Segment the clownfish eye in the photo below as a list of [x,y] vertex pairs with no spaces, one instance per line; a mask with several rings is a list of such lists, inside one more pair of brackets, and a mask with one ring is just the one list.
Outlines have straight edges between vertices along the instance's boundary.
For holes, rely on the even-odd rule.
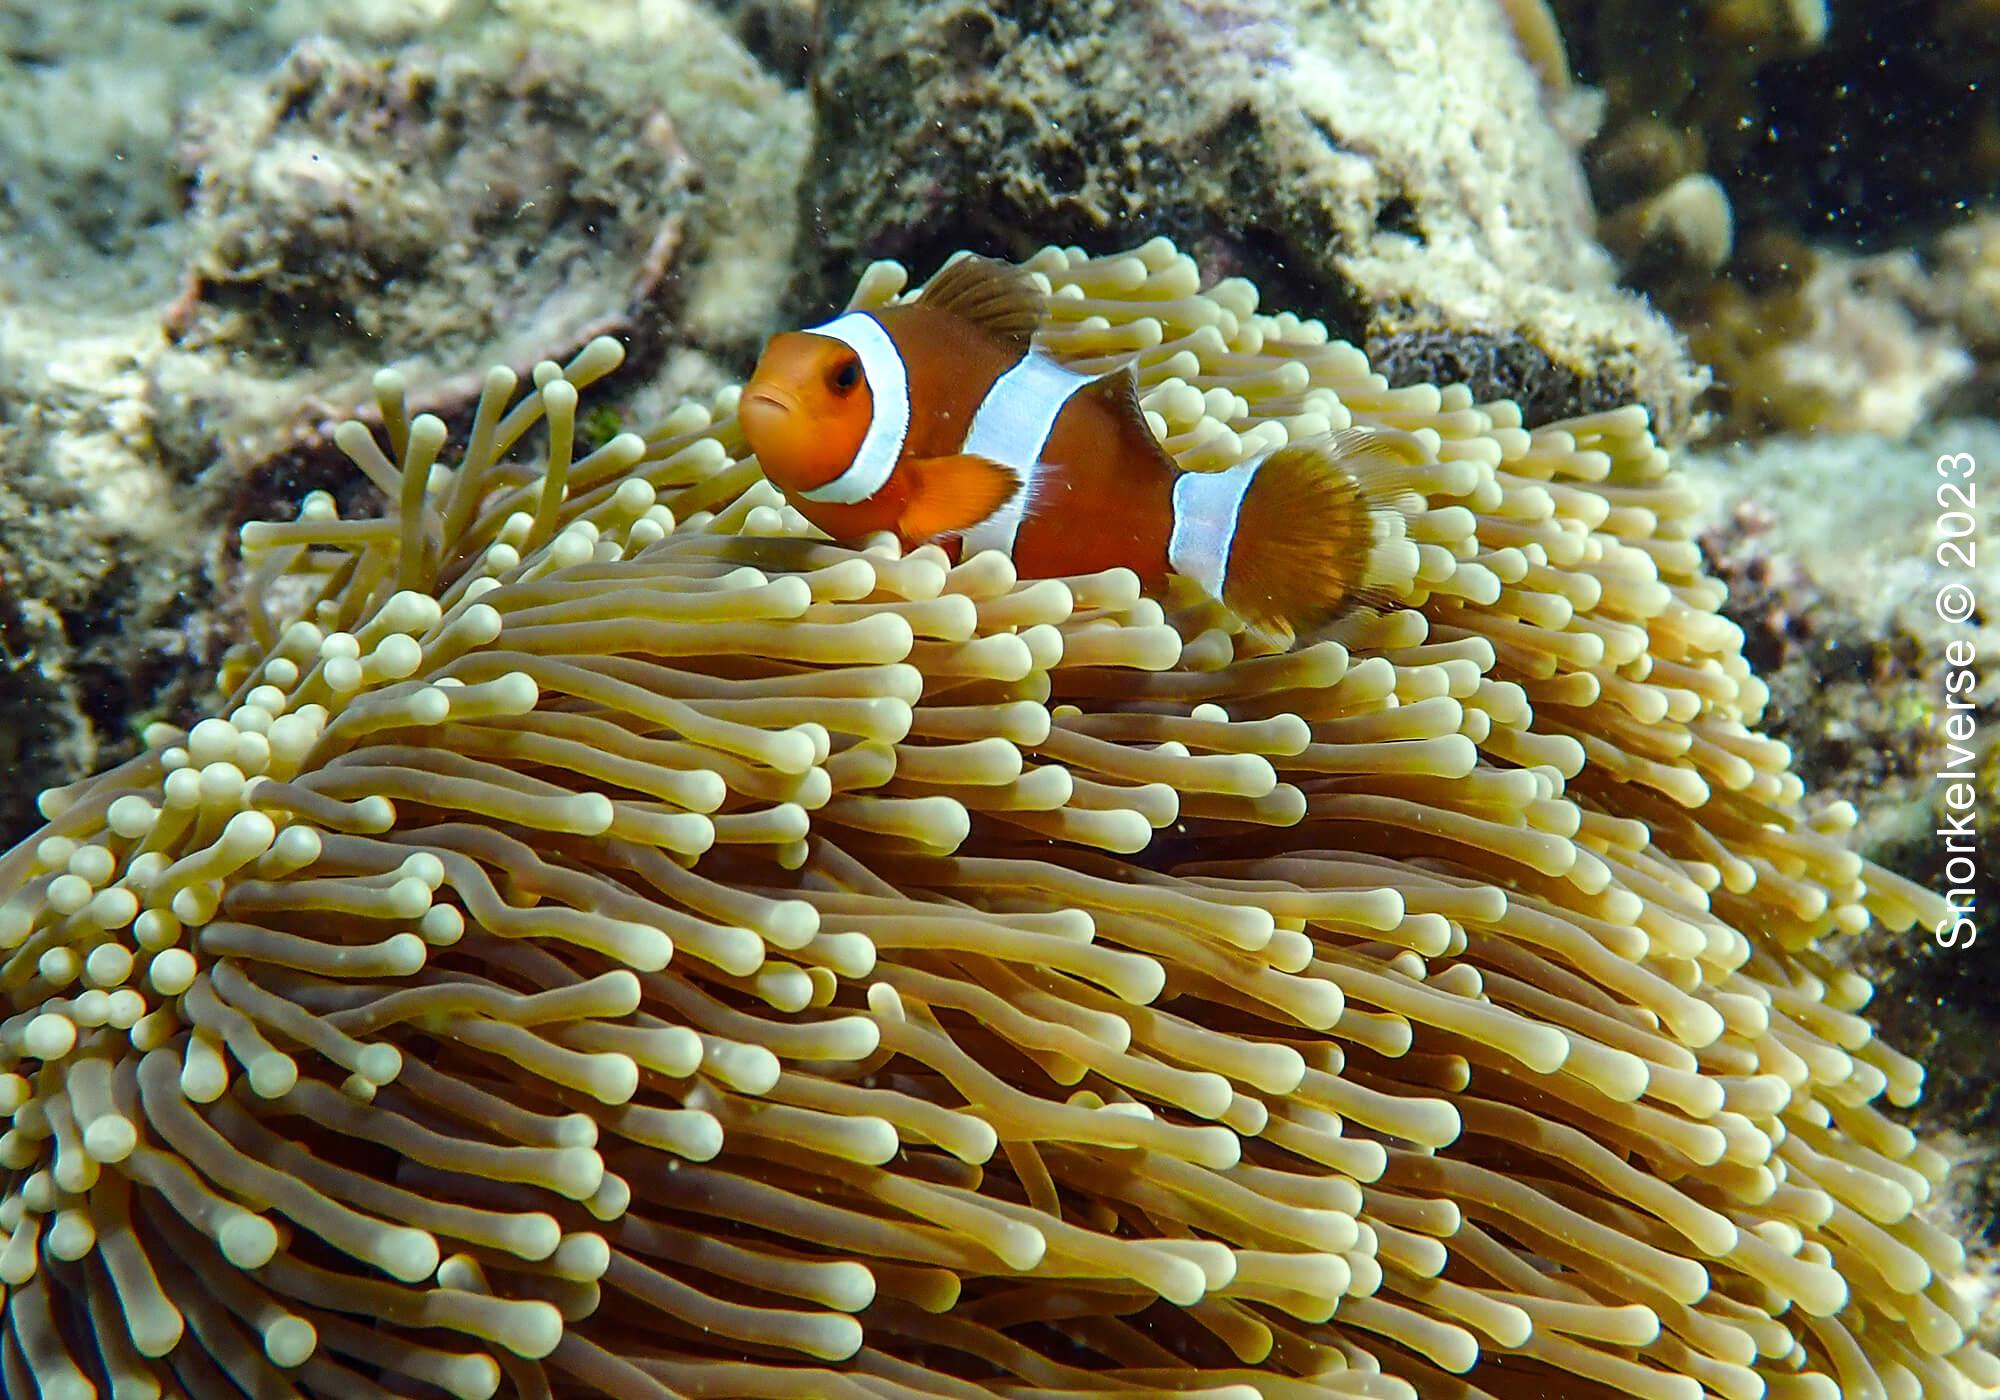
[[835,393],[843,396],[852,392],[861,383],[862,369],[859,359],[849,358],[829,375],[829,385]]

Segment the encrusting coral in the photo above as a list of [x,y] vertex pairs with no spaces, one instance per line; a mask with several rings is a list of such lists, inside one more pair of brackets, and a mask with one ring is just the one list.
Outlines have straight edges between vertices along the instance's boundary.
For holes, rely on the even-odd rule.
[[[1852,809],[1808,803],[1781,747],[1751,730],[1764,697],[1689,538],[1691,501],[1635,409],[1525,431],[1514,408],[1427,386],[1391,390],[1357,352],[1232,281],[1201,291],[1193,264],[1162,242],[1113,258],[1048,249],[1029,263],[1054,289],[1051,349],[1092,366],[1137,356],[1153,425],[1194,469],[1355,421],[1407,430],[1422,449],[1402,537],[1377,544],[1408,606],[1289,653],[1257,655],[1210,605],[1142,597],[1128,574],[1023,581],[1004,558],[817,541],[743,456],[729,398],[576,456],[577,396],[619,360],[606,340],[518,385],[494,370],[462,450],[380,378],[381,430],[346,424],[336,441],[390,501],[382,518],[342,519],[316,494],[292,522],[245,527],[251,641],[225,667],[231,707],[104,776],[43,797],[49,828],[0,860],[6,1178],[0,1376],[9,1395],[512,1395],[940,1397],[1169,1393],[1246,1397],[1947,1397],[2000,1382],[1950,1281],[1962,1253],[1924,1214],[1946,1164],[1877,1107],[1916,1098],[1921,1070],[1870,1036],[1867,985],[1821,950],[1841,934],[1934,918],[1936,901],[1843,848]],[[901,270],[878,264],[857,303],[898,293]]]

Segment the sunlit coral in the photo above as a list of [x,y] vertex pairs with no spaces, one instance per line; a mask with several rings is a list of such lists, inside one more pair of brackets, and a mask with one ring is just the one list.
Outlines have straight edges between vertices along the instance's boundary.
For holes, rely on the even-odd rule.
[[[229,708],[107,776],[44,797],[50,827],[0,861],[7,986],[3,1379],[9,1394],[405,1393],[903,1397],[1177,1392],[1215,1397],[1952,1395],[2000,1380],[1950,1282],[1962,1253],[1923,1213],[1945,1164],[1877,1107],[1917,1096],[1920,1069],[1870,1036],[1866,984],[1821,952],[1841,934],[1933,916],[1936,901],[1843,848],[1849,809],[1811,806],[1756,720],[1764,698],[1690,539],[1691,501],[1634,409],[1539,428],[1458,388],[1392,388],[1315,322],[1261,314],[1243,281],[1200,290],[1194,265],[1159,242],[1110,259],[1049,249],[1030,263],[1055,289],[1050,349],[1093,367],[1137,356],[1152,425],[1190,468],[1359,421],[1412,432],[1430,463],[1412,476],[1402,609],[1292,653],[1257,655],[1213,604],[1142,597],[1129,574],[1024,581],[1006,559],[819,542],[743,456],[728,398],[575,457],[577,397],[618,362],[607,341],[518,385],[495,370],[462,449],[378,380],[382,425],[336,439],[390,502],[382,517],[342,519],[317,495],[294,521],[245,529],[252,640],[226,666]],[[882,265],[856,299],[879,304],[904,278]]]

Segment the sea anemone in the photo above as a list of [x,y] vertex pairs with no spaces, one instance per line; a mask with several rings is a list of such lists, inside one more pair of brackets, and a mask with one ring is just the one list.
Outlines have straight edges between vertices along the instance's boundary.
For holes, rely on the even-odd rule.
[[[1244,281],[1201,289],[1194,264],[1159,241],[1118,257],[1049,249],[1029,262],[1054,290],[1050,349],[1091,367],[1137,358],[1152,426],[1193,470],[1356,421],[1404,430],[1418,450],[1401,533],[1375,546],[1405,605],[1288,652],[1263,651],[1212,603],[1142,596],[1130,574],[1021,580],[1007,559],[818,540],[746,459],[728,396],[577,456],[578,395],[619,362],[608,340],[532,377],[493,370],[462,448],[381,376],[376,428],[345,423],[335,441],[387,498],[380,517],[344,519],[316,493],[292,521],[244,528],[248,641],[224,666],[227,711],[184,732],[156,725],[141,758],[41,800],[49,826],[0,860],[5,1321],[0,1366],[7,1394],[866,1397],[1327,1396],[1948,1397],[2000,1381],[1950,1280],[1963,1253],[1924,1213],[1947,1164],[1877,1106],[1916,1098],[1921,1070],[1870,1035],[1867,984],[1826,950],[1843,935],[1935,917],[1939,901],[1845,849],[1850,808],[1812,804],[1755,722],[1764,697],[1690,538],[1691,501],[1635,408],[1537,428],[1459,388],[1392,388],[1316,322],[1260,314]],[[896,295],[902,271],[878,264],[856,302]]]

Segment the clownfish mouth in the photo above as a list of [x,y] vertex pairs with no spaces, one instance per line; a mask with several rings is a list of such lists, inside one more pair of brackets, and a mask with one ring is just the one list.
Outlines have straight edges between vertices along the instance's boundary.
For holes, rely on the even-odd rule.
[[738,403],[738,419],[753,451],[762,456],[767,448],[778,442],[786,424],[794,420],[798,410],[795,400],[779,391],[754,385],[745,389]]
[[757,384],[750,384],[736,403],[736,422],[742,425],[745,438],[769,471],[784,454],[784,445],[795,437],[794,426],[798,420],[798,401],[784,391]]

